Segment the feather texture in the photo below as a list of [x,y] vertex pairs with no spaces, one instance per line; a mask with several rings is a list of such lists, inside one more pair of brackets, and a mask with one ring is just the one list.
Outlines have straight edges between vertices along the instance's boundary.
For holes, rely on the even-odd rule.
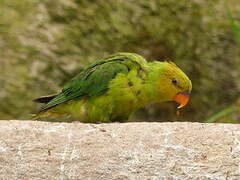
[[[147,63],[143,57],[133,53],[119,53],[102,59],[91,65],[82,71],[67,83],[59,94],[55,96],[35,99],[38,102],[46,102],[35,116],[37,118],[41,117],[70,115],[81,122],[109,122],[118,121],[122,122],[127,121],[130,114],[140,107],[148,103],[157,102],[156,103],[176,100],[176,95],[180,96],[185,94],[184,98],[188,101],[186,94],[190,94],[192,87],[191,80],[172,62],[153,62]],[[181,99],[177,98],[177,102],[185,105]],[[177,86],[173,84],[173,79],[177,82]]]
[[47,110],[57,105],[68,101],[74,99],[79,99],[85,96],[97,96],[107,91],[109,82],[119,73],[127,74],[131,70],[135,68],[139,70],[143,68],[141,64],[146,62],[140,55],[129,53],[119,53],[112,56],[101,60],[91,65],[67,83],[64,87],[61,93],[55,97],[49,102],[41,107],[40,112]]
[[51,101],[51,100],[57,96],[56,94],[53,95],[43,96],[39,98],[34,99],[33,101],[37,103],[47,103]]

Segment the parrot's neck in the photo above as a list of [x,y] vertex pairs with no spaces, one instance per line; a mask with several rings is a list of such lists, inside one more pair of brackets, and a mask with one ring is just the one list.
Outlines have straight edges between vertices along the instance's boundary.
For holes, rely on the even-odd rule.
[[161,89],[159,89],[159,87],[160,77],[162,76],[164,69],[164,63],[162,62],[156,62],[152,63],[148,63],[149,65],[149,70],[146,74],[140,96],[142,99],[143,104],[167,101],[164,94],[162,92],[161,94]]

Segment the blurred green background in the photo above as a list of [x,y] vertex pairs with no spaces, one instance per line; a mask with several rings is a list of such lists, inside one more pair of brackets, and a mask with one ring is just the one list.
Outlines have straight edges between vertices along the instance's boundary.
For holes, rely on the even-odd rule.
[[172,103],[166,103],[159,105],[149,105],[139,110],[132,118],[144,121],[194,121],[225,122],[240,123],[239,107],[240,85],[240,30],[240,5],[239,0],[213,0],[209,1],[203,0],[141,0],[137,1],[133,0],[95,0],[91,1],[83,0],[0,0],[0,7],[0,119],[29,119],[29,113],[33,113],[39,106],[30,100],[43,95],[54,93],[60,89],[66,81],[91,62],[103,57],[121,51],[140,53],[148,60],[171,60],[178,64],[188,75],[194,84],[190,104],[182,111],[180,116],[176,116],[176,105]]

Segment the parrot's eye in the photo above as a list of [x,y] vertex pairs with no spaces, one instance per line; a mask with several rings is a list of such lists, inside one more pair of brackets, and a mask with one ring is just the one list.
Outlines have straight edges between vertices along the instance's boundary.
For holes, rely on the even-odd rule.
[[172,80],[172,84],[176,86],[178,86],[178,83],[177,79],[173,78]]

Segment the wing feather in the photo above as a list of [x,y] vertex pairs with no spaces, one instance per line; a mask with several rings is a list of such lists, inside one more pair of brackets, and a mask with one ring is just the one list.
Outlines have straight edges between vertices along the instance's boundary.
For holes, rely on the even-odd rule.
[[99,64],[87,69],[83,72],[82,72],[65,85],[61,93],[59,94],[49,102],[41,107],[40,112],[51,108],[57,105],[68,101],[74,99],[82,98],[84,96],[96,96],[102,94],[107,91],[109,83],[118,73],[123,73],[127,74],[129,71],[129,67],[125,64],[120,61],[110,61],[103,63]]

